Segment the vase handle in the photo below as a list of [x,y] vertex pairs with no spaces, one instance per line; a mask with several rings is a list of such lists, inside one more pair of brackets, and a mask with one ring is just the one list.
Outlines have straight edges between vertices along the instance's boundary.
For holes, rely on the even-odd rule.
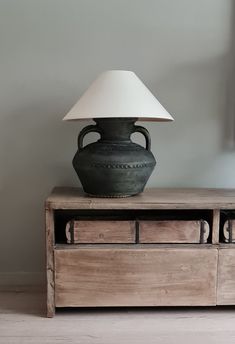
[[78,151],[82,150],[83,148],[83,140],[86,134],[87,134],[91,132],[96,132],[100,134],[100,128],[99,130],[98,126],[94,125],[91,125],[84,127],[80,132],[78,136],[78,141],[77,139],[78,145]]
[[141,126],[134,126],[134,128],[133,133],[138,132],[143,134],[145,138],[146,146],[146,150],[150,151],[151,149],[151,140],[150,135],[147,129]]

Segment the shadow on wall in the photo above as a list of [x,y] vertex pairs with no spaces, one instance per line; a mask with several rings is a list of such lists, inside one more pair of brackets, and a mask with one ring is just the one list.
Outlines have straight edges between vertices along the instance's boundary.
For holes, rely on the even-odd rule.
[[152,141],[152,150],[157,160],[157,166],[150,180],[149,185],[180,187],[190,187],[211,186],[211,181],[207,171],[210,171],[211,163],[215,160],[217,156],[223,152],[224,140],[223,124],[225,120],[226,99],[225,95],[226,89],[226,84],[227,56],[218,56],[218,57],[194,63],[186,63],[177,66],[173,69],[169,70],[168,74],[154,84],[150,85],[151,88],[165,108],[171,113],[175,120],[173,123],[155,123],[146,125],[151,133]]
[[[1,166],[0,177],[1,203],[0,207],[1,211],[0,222],[1,231],[0,250],[0,271],[42,271],[44,262],[44,200],[54,185],[68,185],[79,184],[71,165],[71,161],[76,148],[76,137],[80,125],[69,126],[62,122],[63,115],[66,111],[64,99],[53,98],[53,94],[48,97],[41,88],[33,91],[31,87],[16,94],[14,103],[9,105],[7,111],[1,110],[0,127],[0,136],[1,144],[0,150]],[[33,93],[40,94],[33,102]],[[27,106],[21,106],[22,102]],[[70,144],[73,148],[69,149]],[[12,92],[14,93],[14,86]]]

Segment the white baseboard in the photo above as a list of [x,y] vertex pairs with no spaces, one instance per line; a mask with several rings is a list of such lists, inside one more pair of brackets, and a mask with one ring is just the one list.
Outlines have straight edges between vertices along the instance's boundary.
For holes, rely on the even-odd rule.
[[30,289],[45,290],[46,281],[45,278],[45,273],[41,272],[11,272],[7,273],[3,272],[0,272],[0,290],[20,290],[28,288]]

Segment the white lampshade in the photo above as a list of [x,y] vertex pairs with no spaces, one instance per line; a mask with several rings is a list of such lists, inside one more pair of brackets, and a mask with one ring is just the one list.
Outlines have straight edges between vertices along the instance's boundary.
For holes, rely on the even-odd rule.
[[162,121],[173,121],[172,117],[164,108],[155,97],[136,75],[135,72],[119,70],[111,70],[103,73],[96,79],[63,119],[64,120],[73,120],[97,118],[112,118],[135,117],[141,120]]

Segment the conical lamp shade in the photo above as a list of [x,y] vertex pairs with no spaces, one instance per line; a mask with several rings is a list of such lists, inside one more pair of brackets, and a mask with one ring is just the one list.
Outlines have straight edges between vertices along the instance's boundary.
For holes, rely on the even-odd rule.
[[169,113],[164,108],[155,97],[136,75],[136,74],[130,71],[114,70],[103,72],[97,79],[96,79],[69,112],[62,120],[74,120],[96,118],[121,118],[130,117],[139,118],[140,120],[163,121],[172,121],[173,119]]

